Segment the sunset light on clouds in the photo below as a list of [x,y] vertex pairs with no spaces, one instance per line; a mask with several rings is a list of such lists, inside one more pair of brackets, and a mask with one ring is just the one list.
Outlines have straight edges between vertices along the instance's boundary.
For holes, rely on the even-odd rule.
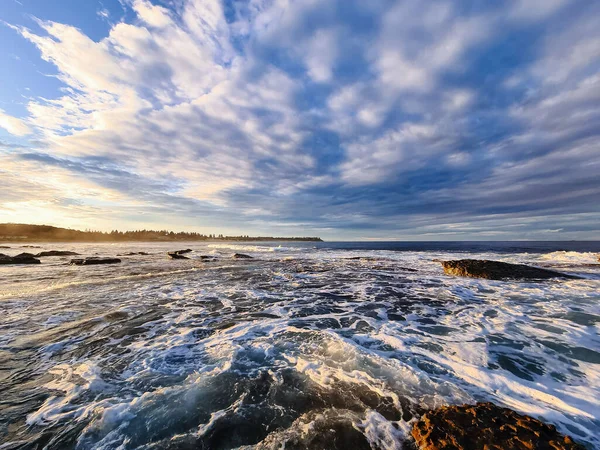
[[0,222],[44,223],[75,228],[114,229],[160,228],[279,235],[316,235],[332,239],[593,239],[600,232],[600,28],[597,21],[600,3],[587,0],[438,1],[270,0],[120,0],[87,1],[1,0],[0,53]]

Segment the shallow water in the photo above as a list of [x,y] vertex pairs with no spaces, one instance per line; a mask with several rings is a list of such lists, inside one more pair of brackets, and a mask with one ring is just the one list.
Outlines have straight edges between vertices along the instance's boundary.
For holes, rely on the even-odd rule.
[[[487,400],[545,420],[591,448],[600,448],[600,271],[595,254],[598,244],[572,244],[571,252],[539,244],[422,246],[372,243],[354,244],[130,243],[126,244],[39,244],[45,249],[73,250],[88,256],[111,256],[132,251],[146,251],[152,255],[122,257],[123,264],[104,266],[68,266],[69,257],[46,257],[40,266],[0,266],[0,448],[97,449],[282,448],[404,448],[413,421],[429,407]],[[435,260],[467,257],[535,264],[585,276],[584,280],[552,280],[536,282],[506,282],[447,277]],[[164,252],[189,247],[191,260],[168,260]],[[232,260],[234,251],[254,255],[255,260]],[[193,259],[208,254],[219,257],[214,263]],[[5,254],[31,251],[15,246]]]

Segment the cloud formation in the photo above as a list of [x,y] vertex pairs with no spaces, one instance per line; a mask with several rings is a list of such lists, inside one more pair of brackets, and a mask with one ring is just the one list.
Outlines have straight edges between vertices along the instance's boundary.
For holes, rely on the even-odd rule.
[[4,111],[0,109],[0,128],[5,130],[9,133],[16,136],[24,136],[30,134],[32,132],[29,126],[23,121],[15,117],[8,115]]
[[[77,225],[120,222],[124,228],[156,224],[167,227],[295,234],[319,234],[329,238],[547,238],[581,238],[594,238],[600,230],[600,179],[600,34],[594,19],[600,16],[599,4],[574,0],[485,2],[469,9],[463,1],[443,1],[431,6],[418,1],[300,0],[183,0],[170,7],[148,0],[123,1],[126,13],[101,40],[92,40],[84,29],[40,18],[32,25],[11,24],[19,38],[31,42],[54,68],[64,88],[52,98],[30,97],[26,117],[16,118],[0,112],[0,126],[17,137],[35,133],[27,148],[5,147],[0,177],[11,193],[0,199],[0,220],[26,217],[34,202],[51,220]],[[116,16],[103,9],[102,18]]]

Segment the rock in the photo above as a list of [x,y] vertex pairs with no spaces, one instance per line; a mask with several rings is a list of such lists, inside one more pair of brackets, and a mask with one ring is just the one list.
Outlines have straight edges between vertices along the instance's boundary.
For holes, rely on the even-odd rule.
[[490,279],[494,280],[511,279],[545,279],[561,277],[563,278],[580,279],[579,277],[545,269],[518,264],[513,264],[488,260],[463,259],[463,260],[440,261],[446,274],[449,275]]
[[6,246],[0,246],[0,249],[9,249],[12,247]]
[[206,261],[215,261],[217,258],[215,256],[207,255],[201,255],[200,258],[201,260]]
[[41,252],[34,256],[36,256],[36,257],[57,256],[75,256],[79,255],[78,253],[70,251],[59,251],[54,250],[50,251],[47,251]]
[[72,259],[70,262],[71,265],[93,265],[112,264],[121,263],[121,260],[117,258],[113,258],[91,257],[86,258],[78,259]]
[[469,449],[510,450],[533,450],[537,449],[562,450],[585,450],[582,446],[576,443],[569,437],[560,434],[554,426],[545,424],[531,417],[519,414],[507,408],[502,408],[490,403],[478,403],[475,405],[447,406],[428,412],[413,426],[412,434],[419,449],[424,450],[465,450]]
[[39,264],[42,262],[35,258],[34,255],[27,253],[23,253],[12,257],[4,254],[0,254],[0,265],[17,264]]
[[29,245],[24,245],[20,247],[24,248],[42,248],[41,246]]
[[31,253],[23,252],[25,253],[21,253],[13,257],[13,258],[18,259],[27,259],[34,258],[37,256]]
[[145,255],[143,256],[149,255],[149,253],[143,252],[128,252],[130,253],[120,254],[116,255],[119,256],[128,256]]
[[188,257],[184,256],[178,252],[168,252],[167,255],[172,259],[189,259]]
[[253,259],[253,257],[248,255],[239,253],[235,253],[232,257],[235,259]]
[[167,255],[172,259],[190,259],[187,257],[183,256],[183,254],[187,253],[192,252],[192,249],[185,249],[183,250],[179,250],[175,251],[167,252]]

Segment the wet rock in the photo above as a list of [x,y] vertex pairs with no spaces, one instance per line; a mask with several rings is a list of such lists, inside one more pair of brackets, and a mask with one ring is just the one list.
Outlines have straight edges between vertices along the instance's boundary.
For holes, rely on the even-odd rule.
[[93,265],[112,264],[121,263],[121,260],[117,258],[111,258],[91,257],[86,258],[78,259],[72,259],[70,262],[71,265]]
[[31,245],[24,245],[20,247],[24,248],[42,248],[41,246]]
[[203,261],[208,262],[215,261],[217,258],[215,256],[207,255],[201,255],[200,258]]
[[34,255],[27,253],[23,253],[12,257],[4,254],[0,254],[0,265],[17,264],[39,264],[42,262],[35,258]]
[[235,253],[232,257],[232,258],[237,259],[253,259],[253,257],[248,255],[239,253]]
[[36,256],[36,257],[57,256],[78,256],[79,254],[75,252],[69,251],[61,251],[54,250],[50,251],[47,251],[41,252],[34,256]]
[[377,261],[386,260],[385,258],[377,257],[359,256],[355,256],[353,257],[348,257],[344,259],[349,260],[368,261]]
[[192,252],[192,249],[183,249],[185,250],[180,250],[167,252],[167,255],[172,259],[189,259],[189,258],[182,255],[188,253]]
[[23,252],[25,253],[21,253],[13,257],[13,258],[18,259],[29,259],[34,258],[37,256],[31,253]]
[[0,249],[9,249],[12,247],[6,246],[0,246]]
[[167,255],[172,259],[190,259],[178,252],[168,252]]
[[502,408],[490,403],[478,403],[475,405],[447,406],[428,412],[413,426],[412,434],[419,449],[424,450],[455,450],[478,449],[501,450],[529,450],[542,449],[561,450],[565,449],[574,450],[583,450],[583,447],[574,442],[570,437],[561,435],[554,426],[545,424],[531,417],[519,414],[507,408]]
[[486,260],[463,259],[463,260],[440,261],[446,274],[449,275],[498,280],[507,279],[539,279],[559,278],[581,279],[579,277],[545,269],[518,264],[513,264],[496,261]]
[[119,256],[132,256],[141,255],[145,256],[149,255],[149,253],[143,252],[128,252],[130,253],[120,254],[116,255]]

